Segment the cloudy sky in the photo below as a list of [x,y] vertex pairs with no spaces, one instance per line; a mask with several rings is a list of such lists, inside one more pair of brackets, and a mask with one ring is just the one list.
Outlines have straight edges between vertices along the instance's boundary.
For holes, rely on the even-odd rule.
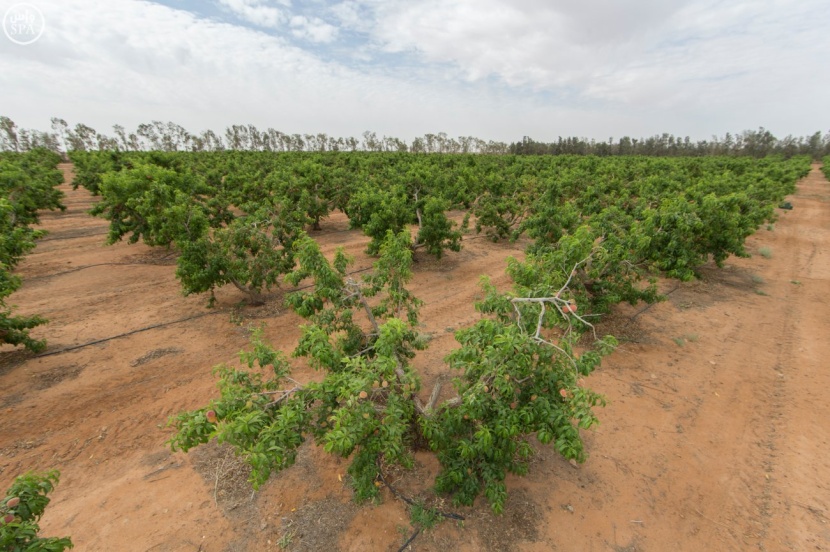
[[[193,131],[250,123],[287,132],[359,136],[365,129],[407,140],[430,131],[508,141],[527,135],[541,141],[574,135],[601,140],[666,132],[697,139],[764,126],[779,137],[830,130],[830,11],[825,0],[277,0],[25,0],[41,12],[45,23],[42,36],[30,44],[21,46],[0,33],[0,115],[10,116],[19,126],[47,130],[52,116],[85,123],[108,134],[115,123],[131,128],[152,120],[174,121]],[[5,30],[9,31],[17,0],[0,0]]]

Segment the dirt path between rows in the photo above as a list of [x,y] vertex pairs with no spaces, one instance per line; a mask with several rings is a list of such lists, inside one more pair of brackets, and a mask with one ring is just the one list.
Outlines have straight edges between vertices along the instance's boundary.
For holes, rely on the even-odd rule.
[[[830,408],[825,397],[830,385],[830,309],[830,186],[815,166],[773,228],[762,228],[748,243],[753,258],[728,260],[725,268],[704,267],[699,282],[663,284],[669,300],[649,308],[624,306],[601,322],[600,331],[620,336],[622,345],[588,381],[608,398],[597,429],[584,433],[590,459],[575,468],[542,446],[526,478],[509,478],[506,514],[493,517],[484,501],[471,508],[443,507],[466,516],[465,523],[447,522],[416,538],[411,550],[640,551],[690,550],[829,550],[830,542]],[[223,448],[210,445],[188,455],[169,453],[167,416],[205,404],[215,393],[211,367],[234,359],[247,342],[249,324],[266,324],[265,336],[286,350],[297,340],[299,319],[283,307],[280,292],[262,308],[238,307],[243,297],[232,289],[221,289],[218,309],[206,310],[204,297],[183,297],[174,276],[175,261],[171,253],[138,245],[105,246],[106,223],[85,214],[93,201],[87,192],[65,186],[67,212],[44,214],[43,225],[51,233],[19,267],[25,286],[11,298],[22,314],[39,313],[51,320],[32,334],[49,339],[49,349],[41,356],[0,347],[0,489],[26,470],[58,468],[63,476],[42,524],[46,535],[71,535],[79,551],[144,551],[343,550],[397,550],[411,533],[407,510],[385,490],[383,504],[355,507],[344,484],[346,464],[305,445],[297,465],[273,478],[258,494],[246,487],[244,466]],[[421,315],[432,342],[416,362],[428,382],[445,371],[441,359],[454,346],[453,331],[478,319],[473,307],[479,275],[488,274],[498,286],[506,287],[505,258],[520,254],[524,244],[494,244],[470,238],[460,253],[418,263],[412,290],[427,303]],[[372,265],[362,251],[368,241],[339,214],[326,221],[315,236],[328,254],[341,245],[357,258],[355,270]],[[438,465],[430,455],[419,453],[415,472],[389,474],[393,484],[411,496],[424,495]],[[298,364],[297,378],[310,375]],[[71,165],[61,167],[71,180]]]

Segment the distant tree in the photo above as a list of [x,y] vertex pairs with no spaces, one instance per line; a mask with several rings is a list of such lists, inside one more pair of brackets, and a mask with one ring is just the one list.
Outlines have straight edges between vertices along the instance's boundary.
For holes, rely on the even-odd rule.
[[162,149],[160,139],[154,124],[143,123],[138,126],[137,131],[137,135],[147,141],[147,147],[152,150],[160,151]]
[[808,152],[814,160],[820,160],[825,153],[827,147],[822,139],[821,131],[817,131],[808,138],[807,149],[808,147]]
[[16,124],[8,117],[4,116],[0,116],[0,150],[5,151],[20,151]]

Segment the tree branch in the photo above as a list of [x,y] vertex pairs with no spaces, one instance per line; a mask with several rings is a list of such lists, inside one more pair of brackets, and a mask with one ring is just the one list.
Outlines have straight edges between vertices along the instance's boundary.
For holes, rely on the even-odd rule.
[[439,379],[436,383],[430,396],[429,401],[426,407],[427,411],[432,411],[437,401],[440,394],[441,389],[444,383]]
[[353,292],[346,298],[356,296],[364,309],[376,335],[379,335],[379,326],[375,317],[358,283],[351,279],[347,280],[347,285]]
[[277,405],[292,394],[303,389],[303,386],[295,386],[293,389],[283,390],[255,393],[261,395],[268,395],[273,394],[282,393],[282,396],[266,404],[263,408],[269,408],[269,407]]

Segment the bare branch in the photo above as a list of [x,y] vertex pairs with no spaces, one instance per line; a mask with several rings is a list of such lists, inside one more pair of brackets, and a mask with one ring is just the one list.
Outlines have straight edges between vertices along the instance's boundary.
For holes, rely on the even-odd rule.
[[374,330],[375,334],[379,334],[379,326],[369,304],[366,299],[359,284],[350,278],[347,282],[348,287],[354,291],[348,296],[345,298],[357,297],[359,302],[364,309],[371,324]]
[[265,395],[282,393],[282,396],[266,404],[263,408],[269,408],[269,407],[277,405],[292,394],[303,389],[303,386],[296,386],[293,388],[288,390],[284,390],[265,392],[260,392],[255,394],[261,395]]
[[431,417],[431,412],[427,410],[425,406],[418,396],[416,394],[413,398],[414,405],[417,411],[422,417],[427,418]]
[[532,339],[555,349],[568,358],[576,369],[577,364],[574,358],[562,348],[542,337],[543,324],[548,304],[552,305],[568,323],[568,332],[572,331],[571,315],[592,330],[593,337],[597,339],[595,327],[583,317],[572,310],[572,304],[561,297],[564,293],[570,291],[569,286],[580,266],[588,262],[593,258],[594,250],[587,256],[578,262],[571,268],[567,280],[553,296],[547,297],[522,297],[512,298],[511,302],[517,315],[517,324],[522,328],[522,315],[518,305],[522,303],[539,304],[539,313],[535,330]]
[[429,412],[433,410],[438,398],[440,394],[441,389],[444,383],[439,379],[436,383],[430,396],[430,398],[426,408]]

